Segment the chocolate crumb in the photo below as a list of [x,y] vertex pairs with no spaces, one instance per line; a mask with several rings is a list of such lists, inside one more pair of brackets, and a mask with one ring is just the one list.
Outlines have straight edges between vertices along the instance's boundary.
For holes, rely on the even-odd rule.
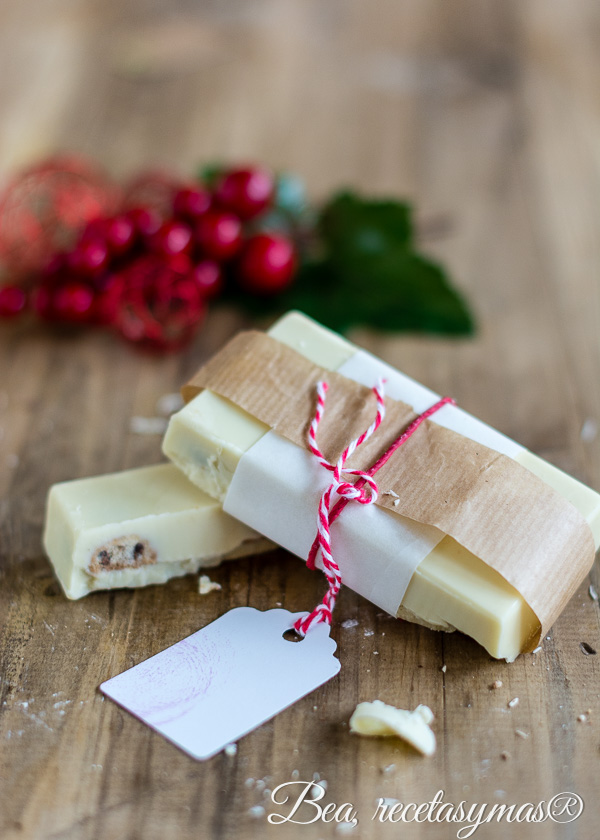
[[597,651],[590,645],[586,642],[580,642],[580,648],[585,655],[596,655]]
[[144,540],[137,535],[127,535],[118,537],[97,548],[93,553],[88,566],[88,572],[95,576],[110,571],[139,568],[144,565],[149,565],[157,563],[157,555],[155,550]]
[[501,759],[505,761],[509,759],[510,759],[510,753],[506,752],[508,751],[503,751],[500,755]]

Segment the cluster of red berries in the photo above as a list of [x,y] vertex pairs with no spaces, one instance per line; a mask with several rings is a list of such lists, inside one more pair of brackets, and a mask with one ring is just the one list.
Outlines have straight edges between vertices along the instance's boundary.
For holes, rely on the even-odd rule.
[[114,326],[126,339],[154,350],[175,350],[187,344],[204,317],[208,301],[218,296],[228,282],[251,294],[267,296],[282,292],[293,280],[297,260],[293,241],[287,236],[261,230],[260,218],[274,205],[276,181],[269,171],[255,167],[223,171],[210,190],[198,183],[172,189],[171,211],[166,218],[150,206],[137,206],[110,217],[96,218],[86,224],[72,250],[54,255],[29,294],[19,285],[0,287],[0,317],[15,317],[30,307],[45,322]]

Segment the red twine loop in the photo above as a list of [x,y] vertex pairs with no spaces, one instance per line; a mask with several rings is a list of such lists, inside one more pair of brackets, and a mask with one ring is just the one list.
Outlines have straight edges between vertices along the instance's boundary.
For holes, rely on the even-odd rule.
[[[329,463],[324,457],[316,443],[316,434],[324,412],[326,395],[328,387],[326,382],[317,383],[317,402],[315,414],[308,431],[308,447],[324,468],[333,473],[331,483],[322,494],[319,502],[317,518],[317,533],[307,559],[307,566],[314,570],[317,557],[320,551],[324,571],[329,585],[321,603],[308,615],[300,618],[294,624],[294,629],[303,637],[312,626],[322,622],[331,624],[333,611],[342,582],[339,567],[334,559],[331,544],[331,526],[349,502],[354,501],[365,505],[374,503],[378,494],[378,487],[373,477],[401,445],[409,439],[423,422],[447,404],[456,405],[451,397],[444,397],[413,420],[405,430],[369,470],[345,470],[345,463],[355,450],[377,430],[385,416],[384,389],[384,380],[380,380],[373,390],[377,403],[376,417],[368,429],[346,447],[336,464]],[[341,480],[343,474],[359,476],[355,484]],[[338,498],[332,507],[332,497],[335,493]]]

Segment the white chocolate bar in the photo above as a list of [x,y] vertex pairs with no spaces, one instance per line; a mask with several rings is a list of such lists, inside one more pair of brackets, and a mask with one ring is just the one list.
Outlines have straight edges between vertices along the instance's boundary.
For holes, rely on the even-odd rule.
[[[523,650],[539,628],[538,619],[523,598],[502,576],[446,535],[420,562],[411,578],[396,615],[439,630],[461,630],[479,641],[492,656],[512,660]],[[269,428],[227,400],[205,390],[172,417],[163,445],[164,452],[196,484],[218,499],[224,500],[242,456],[263,439]],[[597,548],[600,541],[600,496],[596,493],[460,409],[444,410],[433,419],[518,461],[567,498],[582,514],[590,524]],[[298,313],[290,313],[275,324],[269,334],[320,366],[346,374],[347,367],[352,363],[353,377],[362,381],[356,370],[357,347]],[[422,411],[439,398],[430,391],[390,368],[389,375],[396,389],[395,397]],[[374,381],[368,354],[363,354],[365,364],[365,384],[372,385]]]
[[94,590],[157,584],[217,564],[224,560],[259,552],[273,547],[269,541],[223,512],[221,504],[193,485],[170,463],[55,484],[49,491],[44,536],[44,546],[67,597],[75,600]]

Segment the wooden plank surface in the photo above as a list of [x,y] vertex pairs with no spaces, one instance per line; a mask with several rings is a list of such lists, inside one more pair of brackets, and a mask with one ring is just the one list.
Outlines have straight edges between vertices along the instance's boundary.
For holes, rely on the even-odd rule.
[[[5,0],[0,11],[0,161],[3,172],[64,147],[94,155],[118,175],[155,162],[189,173],[200,160],[256,159],[303,173],[315,198],[343,184],[413,198],[419,207],[425,248],[445,260],[478,312],[481,333],[471,342],[385,337],[358,330],[352,338],[593,486],[600,490],[600,454],[597,440],[582,439],[581,430],[600,420],[600,103],[600,11],[594,0],[380,0],[325,3],[285,0],[172,3]],[[333,824],[271,826],[248,810],[259,804],[274,810],[261,789],[316,773],[328,782],[326,801],[351,802],[360,816],[354,837],[452,838],[459,827],[429,824],[383,825],[370,821],[379,795],[422,804],[443,788],[446,802],[522,804],[572,790],[586,801],[582,818],[567,825],[484,825],[474,835],[487,838],[596,838],[600,760],[600,656],[584,656],[581,640],[600,650],[599,611],[584,583],[542,647],[511,665],[494,661],[471,640],[394,621],[349,591],[342,591],[334,631],[343,668],[338,678],[241,741],[237,755],[198,764],[98,694],[98,683],[186,636],[233,606],[308,608],[322,591],[323,580],[284,552],[234,562],[213,572],[223,591],[200,598],[193,576],[135,592],[98,593],[72,604],[63,597],[39,546],[46,490],[52,482],[159,461],[160,439],[130,434],[132,415],[152,415],[157,397],[177,389],[203,358],[246,322],[233,311],[214,312],[187,355],[165,359],[141,358],[106,335],[59,336],[24,325],[1,326],[0,434],[0,827],[0,837],[64,840],[191,838],[337,838]],[[394,741],[360,740],[347,734],[347,720],[357,701],[377,698],[408,708],[426,702],[436,714],[437,755],[426,760]],[[357,617],[360,626],[344,630],[341,620]]]

